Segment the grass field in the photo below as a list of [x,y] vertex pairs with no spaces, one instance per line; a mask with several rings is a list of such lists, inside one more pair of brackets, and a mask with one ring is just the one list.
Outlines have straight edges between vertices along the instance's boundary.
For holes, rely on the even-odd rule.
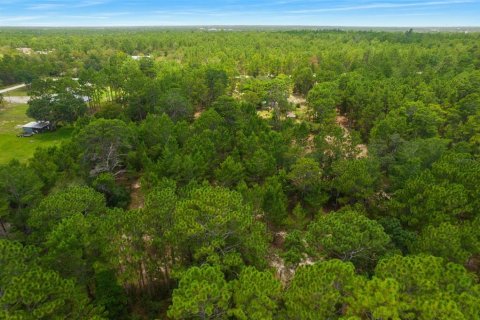
[[26,138],[20,138],[16,136],[23,131],[18,127],[33,120],[27,117],[25,113],[28,105],[10,104],[6,104],[5,108],[0,108],[0,164],[4,164],[13,159],[17,159],[23,162],[28,160],[33,154],[37,147],[47,147],[55,145],[70,138],[73,128],[62,128],[54,132],[45,133]]
[[13,91],[7,92],[9,93],[4,93],[4,96],[27,96],[27,89],[25,88],[21,88]]

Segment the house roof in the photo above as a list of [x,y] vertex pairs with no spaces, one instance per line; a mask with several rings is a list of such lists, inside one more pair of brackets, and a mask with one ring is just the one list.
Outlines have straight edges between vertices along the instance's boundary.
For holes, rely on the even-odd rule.
[[24,128],[41,129],[42,129],[48,126],[49,126],[50,123],[47,121],[41,121],[37,122],[31,122],[26,124],[21,127]]

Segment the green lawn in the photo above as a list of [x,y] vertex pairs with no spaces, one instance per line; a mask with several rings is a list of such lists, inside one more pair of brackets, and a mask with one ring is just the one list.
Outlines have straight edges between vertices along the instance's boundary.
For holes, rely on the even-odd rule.
[[17,159],[21,161],[27,161],[32,155],[37,147],[47,147],[55,145],[70,138],[73,128],[62,128],[54,132],[45,133],[26,138],[20,138],[16,136],[22,132],[22,129],[17,127],[34,120],[27,117],[25,113],[28,105],[11,104],[7,104],[5,108],[0,109],[0,164],[4,164],[13,159]]
[[8,92],[3,94],[5,96],[27,96],[27,88],[25,87],[23,88],[17,89],[13,91]]

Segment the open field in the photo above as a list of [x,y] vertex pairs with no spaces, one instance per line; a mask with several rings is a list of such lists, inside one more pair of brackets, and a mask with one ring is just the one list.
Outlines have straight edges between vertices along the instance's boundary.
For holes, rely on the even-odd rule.
[[27,108],[27,105],[12,104],[6,104],[5,108],[0,108],[0,164],[4,164],[13,159],[17,159],[23,162],[29,159],[33,154],[37,147],[49,147],[60,143],[70,138],[73,128],[62,128],[54,132],[45,133],[26,138],[20,138],[16,136],[22,131],[17,127],[19,126],[33,120],[26,116],[25,112]]
[[27,96],[27,90],[24,86],[23,88],[16,89],[3,94],[5,97],[12,96],[23,96],[21,97]]

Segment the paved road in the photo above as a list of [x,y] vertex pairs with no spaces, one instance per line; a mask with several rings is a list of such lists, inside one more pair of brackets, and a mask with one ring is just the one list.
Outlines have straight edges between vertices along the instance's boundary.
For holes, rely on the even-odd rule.
[[8,92],[16,90],[21,88],[26,87],[26,84],[18,84],[20,85],[16,85],[5,89],[1,89],[0,92],[0,94],[8,93]]
[[27,104],[30,99],[30,97],[28,96],[6,96],[5,98],[4,96],[4,101],[9,102],[7,103],[22,104]]

